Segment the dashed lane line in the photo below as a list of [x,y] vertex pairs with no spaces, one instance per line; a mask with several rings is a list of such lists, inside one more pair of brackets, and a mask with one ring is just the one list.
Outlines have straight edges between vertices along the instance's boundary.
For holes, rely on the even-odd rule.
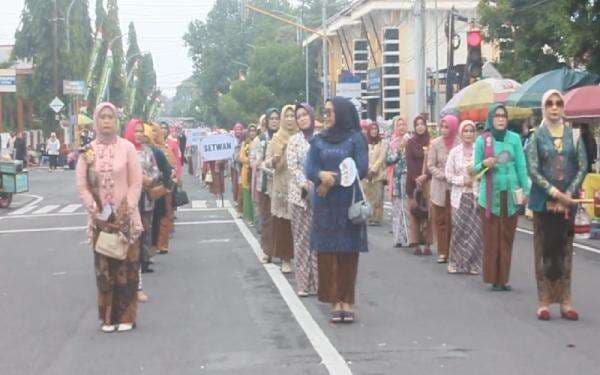
[[[337,350],[310,314],[287,280],[278,267],[272,264],[265,264],[263,266],[277,288],[298,323],[304,332],[330,374],[335,375],[352,375],[350,368],[342,356]],[[242,219],[237,219],[237,214],[233,208],[229,208],[229,212],[233,218],[239,229],[253,250],[256,256],[260,259],[262,255],[262,251],[258,242]]]

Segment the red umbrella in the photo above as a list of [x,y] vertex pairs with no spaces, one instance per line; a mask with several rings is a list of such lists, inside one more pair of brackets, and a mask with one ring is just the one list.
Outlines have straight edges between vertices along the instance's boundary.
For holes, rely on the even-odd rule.
[[565,117],[568,119],[600,119],[600,86],[586,86],[578,88],[569,91],[565,96]]

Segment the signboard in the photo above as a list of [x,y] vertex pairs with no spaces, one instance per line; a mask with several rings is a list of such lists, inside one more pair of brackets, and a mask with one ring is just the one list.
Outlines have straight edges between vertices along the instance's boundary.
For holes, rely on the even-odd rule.
[[360,82],[356,83],[338,83],[336,86],[336,95],[349,99],[357,98],[361,97],[362,87]]
[[207,136],[208,132],[209,131],[205,128],[196,128],[192,129],[188,129],[186,132],[187,142],[188,145],[193,146],[191,145],[199,146],[203,138]]
[[16,69],[0,69],[0,93],[16,93]]
[[53,101],[49,104],[50,108],[56,113],[59,113],[64,107],[64,103],[57,97],[55,97]]
[[202,160],[206,161],[225,160],[231,159],[233,157],[237,141],[233,135],[226,133],[213,135],[204,138],[200,143],[200,148],[202,156]]
[[84,81],[73,81],[63,80],[63,93],[66,95],[84,95],[85,91],[85,86],[86,86]]
[[369,69],[367,73],[367,91],[370,93],[379,94],[381,91],[381,70],[378,68],[374,69]]

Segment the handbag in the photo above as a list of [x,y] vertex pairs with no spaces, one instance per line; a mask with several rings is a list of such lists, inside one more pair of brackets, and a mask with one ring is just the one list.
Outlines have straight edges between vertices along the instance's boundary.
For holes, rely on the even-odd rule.
[[129,244],[120,240],[119,233],[111,233],[103,231],[100,231],[99,235],[94,248],[95,252],[114,259],[121,260],[126,260]]
[[158,185],[151,188],[147,191],[148,195],[151,200],[156,200],[161,198],[169,194],[170,191],[165,186],[161,184],[162,185]]
[[429,214],[428,209],[427,200],[425,199],[425,195],[423,189],[419,187],[416,187],[413,193],[413,196],[415,203],[410,209],[411,214],[421,221],[427,219]]
[[[348,217],[350,221],[354,224],[358,225],[365,224],[373,213],[373,209],[370,203],[363,198],[365,198],[365,194],[357,175],[357,178],[353,187],[352,203],[348,210]],[[362,196],[362,200],[356,201],[356,184],[358,184]]]
[[184,190],[177,190],[175,194],[174,202],[174,206],[176,207],[180,207],[189,204],[189,198],[187,194]]
[[573,227],[575,234],[583,237],[588,236],[591,232],[591,223],[592,225],[591,219],[589,215],[585,209],[582,204],[578,204],[574,220]]

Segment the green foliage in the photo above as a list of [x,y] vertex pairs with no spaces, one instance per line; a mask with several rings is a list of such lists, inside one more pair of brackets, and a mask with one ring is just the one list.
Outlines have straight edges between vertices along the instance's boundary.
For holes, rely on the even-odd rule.
[[[246,122],[256,122],[266,107],[279,106],[305,99],[305,56],[298,39],[308,35],[285,23],[251,11],[240,12],[239,0],[217,0],[206,21],[195,21],[190,24],[184,39],[194,62],[195,73],[192,79],[198,91],[197,97],[190,101],[184,96],[175,96],[173,108],[186,108],[189,112],[181,115],[193,116],[204,122],[228,126],[239,120]],[[295,22],[302,22],[302,16],[306,16],[307,24],[317,27],[321,18],[321,1],[306,0],[303,7],[295,7],[286,0],[259,0],[251,3],[259,7],[281,15]],[[310,69],[309,73],[312,102],[320,102],[317,63],[320,58],[320,45],[314,45],[309,50]],[[328,14],[332,15],[349,2],[345,0],[332,1]],[[186,106],[177,104],[177,100],[187,100]],[[242,75],[246,80],[239,80]]]
[[137,35],[135,25],[131,22],[128,29],[128,47],[126,55],[126,71],[128,74],[135,63],[135,61],[141,58],[140,54],[141,52],[138,43],[137,39]]
[[[15,34],[15,47],[12,58],[30,60],[34,64],[35,74],[31,77],[19,78],[18,87],[19,95],[34,102],[34,114],[46,127],[53,123],[54,114],[47,106],[54,96],[53,55],[53,27],[52,16],[54,8],[54,2],[45,0],[26,0],[21,16],[22,22]],[[66,26],[64,18],[58,20],[58,75],[60,89],[62,92],[62,80],[82,80],[85,74],[92,45],[92,35],[87,0],[81,0],[74,4],[70,17],[69,28],[71,44],[71,53],[67,52],[66,43]],[[57,0],[57,9],[66,10],[70,4],[71,0]],[[66,102],[64,95],[61,99]]]
[[503,74],[523,82],[534,75],[563,66],[582,67],[600,74],[600,42],[598,38],[600,34],[600,0],[549,0],[542,3],[522,0],[481,0],[479,6],[481,22],[486,28],[488,38],[499,43],[501,52],[498,67]]
[[131,116],[145,119],[148,113],[149,107],[149,102],[156,96],[156,74],[154,68],[153,59],[151,54],[145,54],[140,59],[138,75],[138,85],[137,87],[135,105]]

